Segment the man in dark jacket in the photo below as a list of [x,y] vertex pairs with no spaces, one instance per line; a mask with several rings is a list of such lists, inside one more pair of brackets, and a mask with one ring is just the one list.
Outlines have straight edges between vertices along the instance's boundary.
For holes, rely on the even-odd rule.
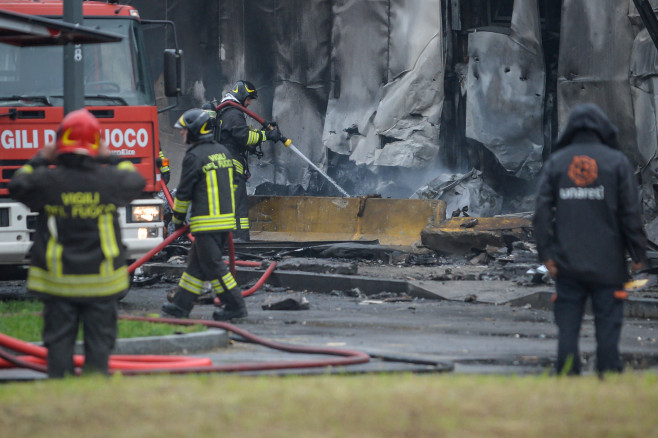
[[[248,153],[256,154],[259,146],[265,141],[277,142],[283,139],[274,122],[265,123],[274,129],[268,130],[261,130],[251,129],[247,124],[245,113],[233,106],[229,106],[220,110],[217,116],[217,122],[220,128],[217,137],[219,142],[227,147],[234,161],[236,174],[235,184],[238,228],[233,234],[236,240],[249,241],[248,201],[246,183],[250,175],[248,167]],[[233,101],[247,108],[258,95],[255,87],[250,81],[238,80],[221,101],[222,104],[228,100]]]
[[117,208],[126,205],[141,193],[146,182],[130,162],[112,159],[105,145],[101,145],[99,121],[90,113],[83,109],[69,113],[63,120],[59,128],[55,145],[49,145],[16,172],[9,185],[11,196],[39,213],[26,288],[44,299],[44,317],[43,340],[48,350],[47,358],[48,376],[58,378],[75,373],[73,354],[80,321],[83,325],[85,360],[83,370],[108,374],[109,354],[114,347],[117,334],[117,297],[130,286],[124,247],[121,237]]
[[208,113],[201,109],[192,109],[185,112],[174,126],[182,130],[185,140],[189,147],[183,160],[181,178],[175,197],[173,211],[173,222],[178,227],[183,226],[189,209],[190,213],[190,230],[195,240],[188,255],[188,266],[181,278],[172,302],[163,304],[162,313],[179,318],[188,317],[197,298],[203,290],[205,282],[210,282],[213,289],[224,305],[224,309],[213,312],[213,318],[220,321],[246,317],[247,311],[243,296],[234,278],[222,258],[229,233],[236,229],[234,186],[234,164],[227,149],[213,140],[214,133],[212,121]]
[[581,370],[578,341],[582,318],[587,298],[591,298],[595,318],[597,370],[600,374],[609,371],[619,372],[623,369],[618,349],[623,313],[622,286],[628,277],[626,250],[630,256],[632,269],[637,270],[642,268],[646,258],[646,237],[642,226],[638,189],[630,162],[621,151],[617,139],[617,129],[598,106],[590,103],[574,107],[550,158],[545,163],[539,183],[534,222],[539,257],[556,281],[557,296],[554,305],[555,320],[559,330],[557,368],[560,373],[579,374]]

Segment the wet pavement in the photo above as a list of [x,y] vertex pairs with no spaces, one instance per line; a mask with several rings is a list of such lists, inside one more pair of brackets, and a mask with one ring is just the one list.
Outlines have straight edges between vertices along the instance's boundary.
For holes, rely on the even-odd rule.
[[[547,284],[523,284],[510,280],[482,279],[483,267],[461,266],[398,266],[361,263],[356,275],[326,274],[295,271],[275,271],[266,284],[246,299],[249,316],[233,323],[239,328],[264,339],[288,344],[356,350],[371,354],[371,363],[330,370],[319,368],[306,370],[272,371],[277,374],[293,373],[429,372],[520,374],[541,374],[550,372],[556,353],[556,331],[549,301],[552,286]],[[627,371],[658,371],[658,318],[626,316],[620,347]],[[144,268],[152,280],[139,282],[120,303],[120,314],[141,316],[157,314],[168,290],[174,286],[183,265],[156,264],[154,269]],[[187,353],[209,357],[217,364],[307,360],[311,355],[288,353],[241,341],[234,334],[228,347]],[[593,372],[595,346],[592,316],[587,314],[583,324],[580,345],[586,372]],[[308,310],[264,310],[263,306],[287,298],[308,301]],[[238,268],[237,277],[243,288],[250,287],[262,273],[262,269]],[[210,319],[214,308],[211,303],[195,306],[190,316],[194,319]],[[632,308],[639,299],[655,304],[654,292],[647,291],[632,297],[626,308]],[[21,281],[0,283],[3,295],[12,291],[20,293]]]

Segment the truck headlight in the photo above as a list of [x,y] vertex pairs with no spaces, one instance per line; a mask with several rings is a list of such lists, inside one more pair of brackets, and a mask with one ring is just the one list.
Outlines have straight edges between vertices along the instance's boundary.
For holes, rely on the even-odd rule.
[[129,214],[127,216],[127,221],[132,223],[147,222],[162,222],[162,205],[133,205],[128,207]]

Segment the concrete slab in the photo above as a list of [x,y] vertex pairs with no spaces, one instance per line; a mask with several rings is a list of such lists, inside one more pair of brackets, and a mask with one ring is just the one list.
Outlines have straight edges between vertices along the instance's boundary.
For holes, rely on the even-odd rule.
[[435,225],[428,225],[421,233],[421,241],[424,246],[433,250],[448,254],[462,254],[474,249],[485,250],[487,246],[501,247],[509,245],[513,242],[520,240],[527,240],[532,224],[529,219],[518,217],[455,217]]
[[[430,294],[434,294],[439,299],[494,304],[498,305],[512,302],[526,296],[538,292],[519,287],[514,281],[468,281],[464,280],[460,281],[430,281],[419,280],[415,281],[409,281],[410,286],[418,289]],[[551,293],[547,286],[545,286],[545,292]]]
[[[422,280],[402,280],[352,275],[329,274],[297,271],[279,271],[275,270],[266,282],[272,286],[286,288],[299,291],[311,291],[321,293],[330,293],[334,291],[350,291],[357,288],[363,294],[368,296],[386,292],[405,294],[415,298],[480,303],[498,305],[506,304],[514,307],[529,306],[536,309],[553,310],[550,298],[554,290],[553,286],[546,285],[528,286],[520,285],[513,281],[497,280],[466,280],[444,281]],[[658,319],[658,298],[644,298],[631,294],[625,305],[625,316],[630,317]],[[147,276],[157,273],[171,275],[182,274],[186,266],[162,263],[145,264],[143,268]],[[260,269],[236,267],[236,279],[242,285],[260,279],[264,271]]]

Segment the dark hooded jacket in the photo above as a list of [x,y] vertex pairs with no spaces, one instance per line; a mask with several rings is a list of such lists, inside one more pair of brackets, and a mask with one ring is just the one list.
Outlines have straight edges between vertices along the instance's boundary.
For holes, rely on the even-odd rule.
[[598,106],[591,104],[582,104],[575,107],[570,114],[566,127],[559,137],[552,154],[544,165],[539,183],[534,220],[535,234],[540,262],[554,259],[558,268],[558,275],[599,284],[619,287],[628,277],[626,250],[634,262],[644,262],[646,257],[646,237],[642,225],[638,188],[630,162],[621,151],[617,138],[617,129]]

